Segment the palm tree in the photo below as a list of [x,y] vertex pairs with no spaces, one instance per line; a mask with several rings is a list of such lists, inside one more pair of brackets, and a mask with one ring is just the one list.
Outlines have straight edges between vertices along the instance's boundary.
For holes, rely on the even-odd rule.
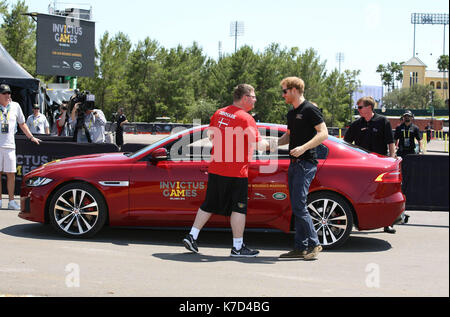
[[[439,71],[443,72],[444,88],[445,86],[445,81],[446,75],[445,71],[449,72],[449,56],[447,55],[441,55],[438,60],[437,63]],[[444,99],[448,101],[448,83],[447,85],[447,89],[443,88],[445,89],[444,94],[445,92],[445,97]]]
[[448,71],[449,69],[449,56],[447,55],[441,55],[437,61],[438,69],[443,72],[444,71]]
[[388,87],[388,92],[395,90],[396,86],[395,83],[403,80],[403,78],[402,63],[401,63],[392,62],[386,65],[384,65],[380,64],[375,72],[380,73],[382,82],[383,85]]

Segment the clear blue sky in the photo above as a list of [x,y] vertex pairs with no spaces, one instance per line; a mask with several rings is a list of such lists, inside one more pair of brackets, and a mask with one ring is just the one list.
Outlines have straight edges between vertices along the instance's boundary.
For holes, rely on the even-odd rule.
[[[88,3],[92,6],[96,29],[97,44],[100,37],[107,31],[113,36],[120,31],[128,35],[134,44],[148,37],[159,42],[164,48],[172,48],[180,44],[186,47],[196,41],[208,56],[216,59],[218,55],[218,42],[222,41],[222,50],[225,54],[234,52],[234,39],[229,36],[231,21],[243,21],[245,26],[245,35],[238,39],[238,45],[249,45],[256,51],[262,51],[271,43],[278,43],[283,47],[299,47],[302,51],[308,48],[314,48],[325,63],[329,71],[339,67],[335,56],[339,52],[345,54],[341,69],[361,70],[360,79],[363,85],[380,85],[380,76],[376,72],[377,65],[394,61],[399,62],[406,61],[413,56],[413,40],[414,28],[411,22],[411,13],[449,13],[449,5],[447,0],[345,0],[341,1],[329,0],[304,1],[296,0],[286,1],[264,0],[194,0],[146,1],[130,0],[126,1],[108,0],[74,1],[66,0],[67,3]],[[431,69],[437,69],[436,61],[443,53],[444,25],[418,25],[416,33],[416,55]],[[48,13],[48,6],[54,1],[32,0],[25,0],[31,12]],[[446,30],[446,54],[449,54],[449,29],[447,25]],[[57,2],[59,8],[67,6],[62,2]],[[17,0],[9,0],[13,3]]]

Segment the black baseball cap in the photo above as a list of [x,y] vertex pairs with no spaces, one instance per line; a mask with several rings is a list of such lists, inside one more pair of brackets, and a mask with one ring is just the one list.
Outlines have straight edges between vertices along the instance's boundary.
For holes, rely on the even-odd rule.
[[5,84],[1,84],[0,87],[0,94],[7,93],[11,93],[11,89],[10,89],[9,85]]
[[409,116],[413,118],[414,116],[412,112],[408,110],[408,111],[405,112],[402,117]]

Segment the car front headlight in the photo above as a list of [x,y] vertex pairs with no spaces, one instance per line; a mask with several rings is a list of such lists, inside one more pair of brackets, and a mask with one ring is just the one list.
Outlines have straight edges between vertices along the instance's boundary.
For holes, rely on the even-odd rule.
[[26,181],[26,185],[30,187],[37,187],[44,186],[52,182],[53,180],[48,178],[40,177],[32,177]]

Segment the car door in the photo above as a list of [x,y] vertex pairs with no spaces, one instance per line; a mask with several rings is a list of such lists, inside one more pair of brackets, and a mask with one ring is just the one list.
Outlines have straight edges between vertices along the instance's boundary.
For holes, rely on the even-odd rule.
[[130,207],[129,216],[137,225],[150,226],[180,226],[191,225],[197,211],[206,196],[208,160],[196,157],[198,152],[192,148],[200,143],[192,142],[184,142],[182,149],[174,154],[173,149],[177,141],[173,143],[166,146],[169,154],[167,158],[156,161],[149,156],[135,163],[131,169],[130,180]]
[[[278,148],[277,153],[271,153],[255,152],[254,159],[249,168],[249,203],[247,223],[249,227],[271,227],[280,229],[287,220],[282,220],[283,215],[290,212],[289,195],[287,177],[287,173],[289,165],[289,159],[287,146]],[[286,131],[276,128],[260,129],[260,134],[268,140],[281,137]]]
[[[249,207],[248,222],[255,226],[270,227],[288,231],[290,226],[291,210],[289,195],[288,178],[288,171],[290,163],[289,152],[289,145],[278,147],[276,153],[256,153],[254,162],[250,165],[249,174]],[[272,127],[264,130],[260,129],[260,133],[268,139],[280,138],[286,131],[277,127]],[[322,145],[317,149],[318,157],[318,174],[324,164],[328,152],[326,147]],[[318,185],[314,179],[311,188]]]

